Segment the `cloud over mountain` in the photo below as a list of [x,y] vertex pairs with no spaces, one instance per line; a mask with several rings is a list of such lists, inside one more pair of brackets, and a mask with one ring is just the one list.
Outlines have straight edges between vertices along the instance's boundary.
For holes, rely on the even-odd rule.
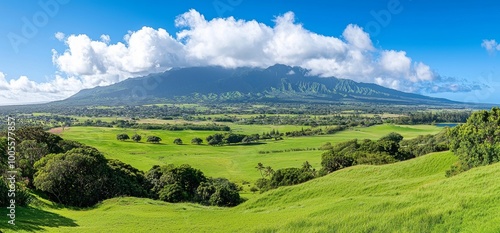
[[[408,92],[425,92],[430,89],[425,84],[444,81],[437,73],[424,63],[412,60],[405,51],[386,50],[374,47],[370,35],[357,25],[347,25],[341,36],[321,35],[310,31],[295,21],[294,12],[288,12],[275,18],[273,27],[253,20],[243,20],[230,17],[207,20],[202,14],[192,9],[176,18],[175,25],[180,31],[172,34],[161,28],[156,29],[146,26],[136,31],[130,31],[124,36],[123,41],[112,43],[112,38],[103,34],[99,39],[95,40],[84,34],[66,36],[62,31],[54,36],[68,47],[65,51],[52,50],[52,61],[59,71],[54,80],[44,83],[35,83],[24,77],[6,82],[5,77],[0,75],[0,89],[5,86],[11,90],[24,91],[16,85],[21,82],[28,86],[23,90],[38,93],[59,93],[53,98],[66,97],[82,88],[112,84],[130,78],[167,70],[173,67],[216,65],[226,67],[267,67],[278,63],[293,66],[300,66],[309,70],[312,75],[352,79],[356,81],[369,82]],[[468,83],[441,83],[440,85],[453,85],[464,86]],[[453,88],[460,91],[467,91],[469,88]],[[487,49],[494,45],[487,44]]]

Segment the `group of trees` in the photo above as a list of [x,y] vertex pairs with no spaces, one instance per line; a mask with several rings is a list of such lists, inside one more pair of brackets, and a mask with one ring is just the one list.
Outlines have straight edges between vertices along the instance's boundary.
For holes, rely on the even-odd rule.
[[427,111],[422,111],[420,112],[411,112],[400,117],[394,118],[388,120],[389,123],[402,124],[412,124],[410,125],[419,124],[423,124],[444,123],[448,122],[461,123],[466,122],[469,117],[473,114],[469,111],[439,111],[435,112]]
[[[142,140],[142,136],[138,134],[134,134],[131,138],[128,134],[123,133],[116,135],[117,140],[123,141],[131,139],[135,142],[139,142]],[[160,143],[160,142],[162,139],[160,137],[156,136],[148,136],[147,138],[147,142],[154,143]],[[182,140],[181,143],[179,144],[182,144]],[[175,144],[175,141],[174,142]]]
[[188,165],[182,165],[177,167],[171,165],[155,166],[146,173],[146,177],[153,185],[152,190],[154,197],[164,201],[176,203],[177,202],[194,202],[206,205],[225,206],[234,206],[240,203],[241,199],[239,195],[239,187],[235,184],[224,178],[207,178],[200,170],[192,168]]
[[229,133],[224,134],[216,133],[218,134],[209,135],[206,139],[208,145],[216,146],[220,146],[225,144],[229,145],[230,144],[243,143],[247,143],[245,144],[251,143],[260,139],[260,137],[258,134],[252,135],[239,134]]
[[84,147],[70,150],[64,153],[54,154],[48,154],[35,163],[34,168],[37,171],[34,178],[34,184],[37,189],[45,192],[52,201],[67,205],[81,207],[91,206],[102,200],[118,196],[125,196],[148,197],[149,189],[150,184],[146,180],[141,172],[131,166],[115,160],[107,160],[100,152],[93,148],[84,146]]
[[447,173],[447,176],[451,176],[478,166],[488,165],[500,161],[500,108],[496,107],[487,112],[486,110],[473,113],[468,119],[466,123],[450,129],[448,132],[450,143],[450,149],[458,156],[459,160]]
[[[157,198],[165,201],[178,202],[190,201],[208,205],[233,206],[240,203],[239,186],[223,178],[206,178],[202,172],[187,165],[176,167],[172,165],[161,167],[155,166],[147,174],[129,165],[116,160],[108,160],[96,149],[74,141],[64,140],[58,136],[44,131],[42,127],[17,128],[15,140],[19,143],[16,148],[16,159],[18,163],[16,178],[18,182],[16,186],[16,205],[25,205],[29,203],[30,197],[28,189],[33,189],[43,193],[48,199],[58,203],[70,206],[83,207],[91,206],[102,200],[119,196],[129,196],[149,198]],[[0,134],[0,169],[2,174],[6,174],[7,168],[7,139]],[[10,187],[3,179],[0,183],[0,204],[4,206],[8,204],[7,193]]]
[[[256,186],[263,192],[268,190],[277,188],[283,186],[287,186],[299,184],[313,179],[319,175],[316,171],[311,165],[308,161],[303,163],[302,168],[287,168],[275,170],[269,166],[265,166],[260,162],[255,168],[260,171],[262,178],[259,178],[256,182]],[[256,189],[253,190],[256,191]]]
[[363,116],[359,114],[334,114],[325,116],[303,115],[286,115],[282,116],[278,115],[267,115],[263,114],[258,116],[247,118],[237,119],[239,118],[231,118],[233,122],[240,124],[254,125],[296,125],[309,126],[313,127],[334,125],[345,126],[371,126],[377,124],[381,124],[385,121],[379,116]]
[[348,128],[349,127],[344,125],[340,125],[336,127],[326,127],[325,129],[319,128],[309,128],[305,129],[303,128],[299,131],[295,131],[287,132],[284,134],[288,137],[296,137],[307,136],[320,135],[324,135],[333,134],[344,130]]

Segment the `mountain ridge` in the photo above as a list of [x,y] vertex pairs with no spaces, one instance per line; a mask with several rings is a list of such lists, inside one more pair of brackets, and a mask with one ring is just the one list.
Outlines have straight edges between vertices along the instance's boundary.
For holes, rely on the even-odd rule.
[[308,75],[308,70],[298,67],[293,67],[277,64],[264,69],[244,67],[231,69],[215,66],[176,68],[163,72],[136,78],[132,78],[108,86],[85,89],[70,97],[56,103],[79,105],[94,105],[145,104],[161,102],[290,102],[317,103],[350,103],[355,102],[412,105],[454,105],[463,103],[440,98],[429,97],[417,94],[398,91],[375,84],[358,82],[348,79],[341,79],[333,77],[326,78]]

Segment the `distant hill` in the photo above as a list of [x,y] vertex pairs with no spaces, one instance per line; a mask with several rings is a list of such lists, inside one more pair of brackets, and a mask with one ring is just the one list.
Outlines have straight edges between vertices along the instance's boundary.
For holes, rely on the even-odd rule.
[[330,78],[324,78],[316,76],[309,76],[307,70],[299,67],[292,67],[278,64],[265,69],[257,68],[243,68],[229,69],[221,67],[203,67],[175,68],[168,71],[137,78],[133,78],[108,86],[83,90],[71,97],[57,103],[72,105],[108,105],[141,104],[164,102],[282,102],[316,103],[353,103],[357,102],[410,105],[455,105],[461,103],[441,98],[434,98],[416,94],[402,92],[370,83],[361,83],[346,79]]

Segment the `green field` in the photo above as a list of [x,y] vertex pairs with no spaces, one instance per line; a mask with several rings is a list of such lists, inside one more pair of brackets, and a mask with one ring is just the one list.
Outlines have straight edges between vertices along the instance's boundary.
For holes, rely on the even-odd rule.
[[[303,162],[309,161],[316,169],[320,169],[321,151],[316,150],[280,153],[259,154],[259,151],[265,151],[282,150],[294,148],[317,148],[327,142],[335,143],[357,138],[362,139],[377,139],[391,132],[398,132],[406,138],[410,138],[426,134],[435,134],[443,129],[438,127],[425,125],[411,126],[379,125],[366,128],[357,128],[330,135],[308,137],[286,138],[282,141],[266,140],[263,144],[251,145],[236,145],[216,147],[205,145],[190,145],[191,138],[198,137],[204,139],[209,135],[217,133],[213,131],[173,131],[157,130],[153,131],[112,128],[84,127],[72,127],[61,134],[62,138],[78,141],[97,148],[108,158],[117,159],[130,164],[139,169],[146,171],[150,169],[153,165],[172,164],[178,165],[186,163],[203,171],[206,175],[214,177],[225,177],[237,182],[248,181],[252,182],[260,177],[260,173],[254,167],[260,162],[275,169],[290,167],[300,167]],[[246,134],[268,132],[273,128],[282,132],[300,130],[302,126],[273,126],[251,125],[231,125],[233,132]],[[143,136],[143,141],[150,135],[155,135],[162,138],[162,144],[157,145],[143,142],[139,143],[129,141],[123,142],[116,140],[116,135],[120,133],[128,133],[130,136],[137,133]],[[176,145],[172,143],[175,138],[181,138],[186,145]]]
[[[407,161],[388,165],[376,166],[354,166],[296,186],[284,187],[261,194],[234,208],[207,207],[194,204],[173,204],[146,199],[132,198],[118,198],[107,200],[93,208],[78,210],[57,207],[49,203],[40,201],[31,208],[18,208],[17,231],[80,232],[326,232],[500,232],[500,196],[500,184],[497,178],[500,174],[500,164],[477,168],[450,178],[445,178],[444,173],[457,158],[448,152],[431,154]],[[6,223],[2,222],[0,226],[6,231]]]

